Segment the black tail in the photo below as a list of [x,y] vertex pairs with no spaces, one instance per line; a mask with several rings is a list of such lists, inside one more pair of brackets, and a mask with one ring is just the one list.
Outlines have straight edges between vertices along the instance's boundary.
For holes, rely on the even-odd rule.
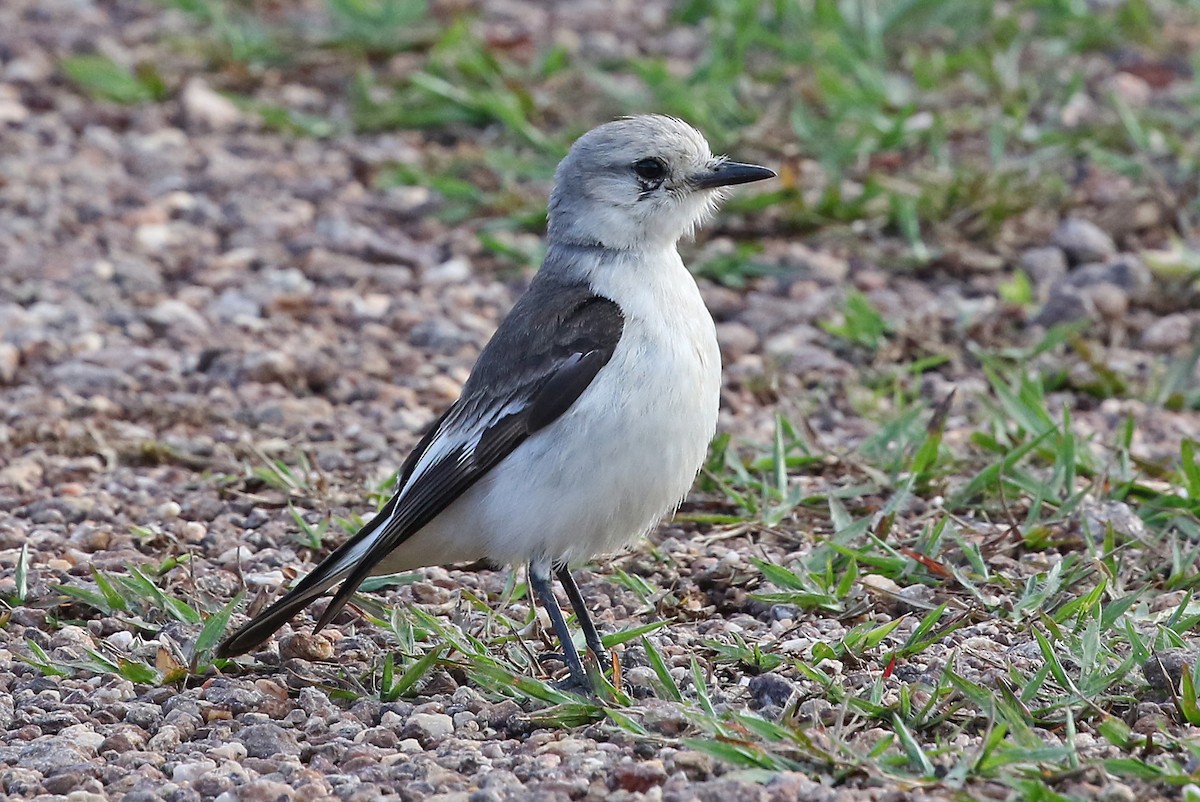
[[300,611],[334,584],[349,577],[347,583],[332,600],[313,631],[320,631],[348,601],[350,597],[376,564],[451,502],[465,487],[442,499],[440,505],[431,508],[426,502],[419,510],[422,516],[414,521],[411,515],[395,514],[416,462],[429,446],[442,424],[457,406],[451,406],[428,430],[401,467],[395,485],[399,490],[380,511],[353,536],[333,552],[281,599],[222,641],[215,653],[217,657],[227,658],[243,654],[257,647]]
[[[315,569],[303,582],[264,611],[223,640],[216,650],[216,657],[228,658],[246,653],[260,645],[288,621],[352,569],[354,564],[346,565],[342,570],[330,573],[323,571],[324,563]],[[309,580],[320,573],[326,575],[322,578],[309,584]]]
[[[260,645],[294,616],[329,588],[352,573],[360,564],[381,525],[390,520],[397,498],[393,497],[383,509],[357,533],[333,552],[278,601],[222,641],[215,653],[217,657],[227,658],[243,654]],[[354,587],[330,606],[316,630],[320,630],[347,601]],[[356,588],[363,578],[359,578],[354,584]],[[386,533],[386,526],[379,535]]]

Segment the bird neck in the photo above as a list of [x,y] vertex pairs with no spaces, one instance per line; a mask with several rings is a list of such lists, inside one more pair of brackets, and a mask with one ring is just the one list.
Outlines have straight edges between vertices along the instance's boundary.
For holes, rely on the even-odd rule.
[[642,317],[660,317],[664,312],[679,306],[681,293],[688,298],[698,293],[695,283],[673,244],[661,247],[637,249],[618,249],[592,244],[551,242],[539,275],[540,280],[575,282],[585,283],[597,294],[617,301],[627,313]]
[[594,251],[617,251],[622,249],[614,248],[597,239],[584,236],[575,237],[551,236],[547,237],[547,249],[557,248],[567,250]]
[[559,246],[616,252],[634,252],[639,251],[654,252],[667,249],[675,250],[679,237],[661,232],[638,232],[638,236],[613,236],[615,229],[597,230],[574,225],[557,225],[552,217],[547,229],[547,247]]
[[675,241],[645,242],[635,246],[616,247],[595,239],[581,238],[564,239],[547,237],[547,251],[544,264],[559,264],[590,272],[598,265],[610,266],[629,265],[635,271],[640,269],[643,264],[659,264],[665,261],[672,262],[680,260]]
[[661,226],[649,220],[640,219],[625,209],[597,203],[583,203],[577,198],[571,198],[556,191],[551,196],[548,208],[547,235],[548,244],[558,244],[618,251],[656,250],[674,246],[684,231],[673,220],[663,220]]

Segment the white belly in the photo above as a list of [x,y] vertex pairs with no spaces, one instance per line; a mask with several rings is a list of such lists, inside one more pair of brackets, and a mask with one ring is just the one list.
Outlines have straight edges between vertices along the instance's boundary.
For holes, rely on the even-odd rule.
[[[683,500],[703,463],[717,423],[720,387],[720,359],[713,323],[689,274],[676,257],[668,274],[650,277],[637,297],[621,304],[627,320],[621,339],[610,361],[565,415],[529,438],[425,528],[403,544],[378,566],[377,573],[393,572],[427,565],[483,559],[509,565],[540,557],[570,562],[618,549],[644,534]],[[612,297],[599,280],[592,279],[597,292]]]

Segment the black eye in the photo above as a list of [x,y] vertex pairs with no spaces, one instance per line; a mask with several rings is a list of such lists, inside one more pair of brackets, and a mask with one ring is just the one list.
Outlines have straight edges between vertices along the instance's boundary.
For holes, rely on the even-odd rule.
[[661,180],[666,175],[666,167],[663,161],[657,158],[645,158],[634,163],[633,168],[636,174],[644,180],[651,181]]

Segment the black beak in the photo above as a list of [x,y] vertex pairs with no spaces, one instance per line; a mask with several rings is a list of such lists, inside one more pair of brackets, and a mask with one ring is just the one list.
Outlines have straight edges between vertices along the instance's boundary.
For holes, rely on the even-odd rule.
[[714,164],[709,170],[693,177],[691,184],[698,189],[705,189],[742,184],[764,180],[776,177],[776,173],[771,169],[757,165],[727,161]]

